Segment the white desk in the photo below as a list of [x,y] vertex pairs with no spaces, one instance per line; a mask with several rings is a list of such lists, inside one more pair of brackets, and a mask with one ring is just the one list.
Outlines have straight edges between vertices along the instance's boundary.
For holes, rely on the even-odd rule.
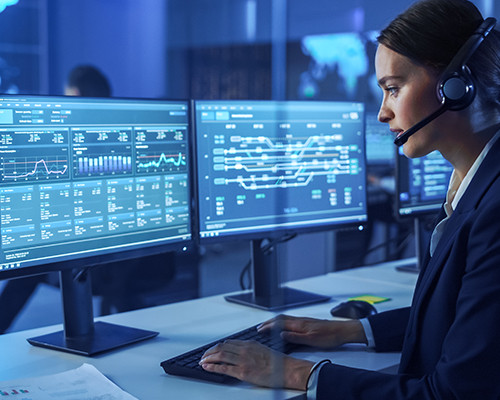
[[[161,332],[156,338],[91,358],[31,346],[25,339],[31,337],[61,329],[60,325],[13,333],[0,336],[0,381],[56,373],[75,368],[84,363],[92,364],[123,389],[142,400],[211,398],[220,399],[223,395],[227,398],[250,399],[277,399],[294,397],[301,392],[269,390],[245,384],[227,385],[213,384],[166,375],[160,365],[161,361],[272,317],[273,313],[226,302],[221,295],[103,317],[96,319]],[[373,294],[392,298],[393,300],[376,305],[380,311],[409,305],[417,275],[396,271],[392,262],[386,265],[349,270],[292,282],[288,286],[332,296],[332,301],[286,311],[288,315],[307,316],[326,319],[330,318],[329,310],[337,303],[353,296],[364,294]],[[327,357],[340,364],[375,370],[383,369],[396,365],[399,361],[399,353],[382,354],[366,351],[363,346],[352,345],[330,352],[301,353],[300,357],[315,360]]]

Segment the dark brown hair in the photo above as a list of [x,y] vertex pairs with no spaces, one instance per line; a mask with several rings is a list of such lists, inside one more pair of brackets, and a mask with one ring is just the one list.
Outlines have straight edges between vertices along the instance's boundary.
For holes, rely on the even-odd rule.
[[[443,71],[460,48],[474,32],[483,20],[481,13],[474,4],[466,0],[423,0],[415,3],[403,13],[394,19],[386,28],[382,30],[378,38],[379,43],[409,58],[415,63],[430,66],[439,71]],[[483,107],[500,109],[500,35],[498,31],[492,31],[471,58],[467,64],[470,69],[478,89],[478,96]]]
[[95,97],[111,97],[111,87],[107,78],[98,68],[91,65],[79,65],[72,69],[68,77],[67,86],[78,88],[80,96]]

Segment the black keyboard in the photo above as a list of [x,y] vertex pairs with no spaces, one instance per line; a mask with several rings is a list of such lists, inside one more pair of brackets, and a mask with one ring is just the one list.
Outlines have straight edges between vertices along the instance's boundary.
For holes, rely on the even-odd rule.
[[182,376],[197,379],[221,383],[230,383],[237,382],[237,379],[221,374],[206,371],[198,364],[205,351],[218,343],[231,339],[244,340],[255,340],[275,350],[288,354],[299,348],[299,345],[283,341],[279,335],[268,333],[259,333],[256,329],[258,325],[256,325],[226,337],[202,346],[162,362],[161,365],[167,374]]

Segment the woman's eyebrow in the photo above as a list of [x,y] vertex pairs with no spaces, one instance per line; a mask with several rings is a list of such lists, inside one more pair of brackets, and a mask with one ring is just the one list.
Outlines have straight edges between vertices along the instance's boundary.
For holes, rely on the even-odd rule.
[[393,80],[400,81],[404,79],[400,76],[395,75],[391,75],[389,76],[385,76],[378,80],[378,85],[382,87],[383,86],[385,85],[388,80]]

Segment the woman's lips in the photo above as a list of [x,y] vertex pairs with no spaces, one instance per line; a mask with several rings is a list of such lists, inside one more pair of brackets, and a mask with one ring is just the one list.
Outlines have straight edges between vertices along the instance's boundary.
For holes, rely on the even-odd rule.
[[391,129],[390,128],[391,132],[396,133],[396,137],[398,138],[400,136],[404,133],[404,130],[398,129]]

